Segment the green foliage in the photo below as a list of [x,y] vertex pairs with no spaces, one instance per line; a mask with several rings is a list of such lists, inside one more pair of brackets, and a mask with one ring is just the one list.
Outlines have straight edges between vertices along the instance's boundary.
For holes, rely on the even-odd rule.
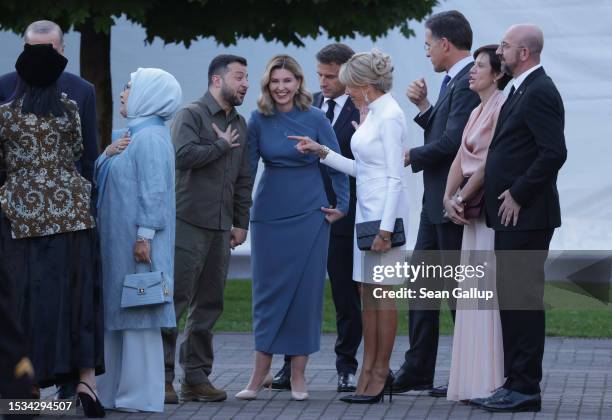
[[[597,309],[592,307],[588,309],[550,309],[546,311],[546,336],[560,336],[594,338],[612,338],[612,318],[610,314],[611,307]],[[214,328],[216,332],[252,332],[252,311],[251,280],[230,280],[226,283],[224,312]],[[331,295],[331,290],[327,280],[325,289],[322,333],[335,333],[336,329],[335,318],[335,310]],[[450,313],[444,304],[440,316],[440,335],[449,335],[453,334],[453,324]],[[399,310],[397,335],[406,335],[408,331],[407,310]],[[398,337],[396,346],[408,346],[406,339]],[[180,323],[180,329],[184,327],[184,318]],[[551,288],[548,284],[547,290]]]
[[293,44],[301,46],[304,38],[326,34],[332,38],[366,36],[376,39],[387,34],[390,29],[398,28],[407,37],[414,34],[408,25],[408,19],[422,20],[436,4],[436,0],[216,0],[176,0],[172,1],[156,0],[141,1],[133,0],[110,1],[44,0],[3,0],[0,4],[0,28],[21,33],[30,22],[41,19],[49,19],[57,22],[65,30],[78,29],[81,24],[92,22],[96,31],[108,33],[116,18],[123,14],[131,21],[145,27],[148,43],[158,37],[166,43],[182,43],[188,47],[196,39],[212,37],[223,45],[235,44],[239,38],[262,38],[267,41],[279,41],[286,45]]

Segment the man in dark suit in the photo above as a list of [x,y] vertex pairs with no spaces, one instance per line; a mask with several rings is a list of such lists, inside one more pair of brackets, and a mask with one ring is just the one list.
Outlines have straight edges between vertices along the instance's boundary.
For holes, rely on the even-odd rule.
[[[94,164],[98,154],[95,90],[92,84],[78,76],[68,72],[63,72],[57,82],[59,90],[67,94],[68,98],[74,100],[77,104],[80,116],[84,150],[80,159],[77,163],[77,169],[89,181],[93,181]],[[60,54],[64,54],[63,32],[59,26],[52,21],[35,21],[29,25],[24,34],[24,42],[30,44],[51,44]],[[0,77],[0,104],[12,100],[17,84],[17,72],[11,72]],[[92,194],[92,201],[95,201]]]
[[554,84],[540,64],[540,55],[543,48],[543,33],[536,25],[514,25],[507,31],[498,49],[504,72],[513,77],[510,93],[500,112],[495,132],[489,148],[485,169],[485,208],[487,224],[495,230],[495,245],[497,264],[497,287],[503,338],[505,383],[494,395],[487,399],[477,401],[485,410],[510,412],[523,411],[539,411],[541,407],[540,384],[542,377],[542,360],[544,351],[545,323],[543,307],[544,279],[544,265],[554,229],[561,225],[560,205],[556,184],[558,172],[565,161],[567,153],[564,136],[564,109],[562,99]]
[[[95,90],[93,85],[80,77],[71,73],[63,72],[57,82],[59,90],[67,94],[68,98],[76,101],[79,111],[84,148],[80,159],[76,164],[77,168],[82,175],[93,184],[94,165],[98,155],[96,108]],[[54,22],[43,20],[31,23],[27,28],[24,34],[24,41],[28,44],[52,44],[55,50],[64,55],[63,33],[60,27]],[[17,82],[17,72],[11,72],[0,77],[0,103],[10,101],[16,92]],[[60,387],[59,398],[71,398],[76,393],[76,384],[72,383]],[[92,187],[92,209],[95,209],[97,192]],[[4,183],[5,173],[0,173],[0,185]]]
[[[337,392],[354,392],[356,388],[355,375],[358,364],[355,356],[362,338],[362,332],[360,299],[357,286],[352,277],[353,255],[353,242],[356,200],[355,178],[350,178],[350,191],[349,212],[345,217],[332,225],[328,254],[327,269],[331,284],[332,295],[336,310],[337,339],[335,344],[336,360],[336,367],[338,375]],[[327,46],[317,53],[317,70],[321,91],[314,95],[313,105],[321,109],[326,115],[333,127],[343,156],[354,159],[350,146],[350,141],[355,129],[352,122],[360,122],[360,112],[345,93],[345,86],[340,83],[338,76],[340,68],[355,52],[344,44],[335,43]],[[290,358],[286,357],[284,366],[276,375],[273,382],[273,389],[290,389]],[[336,206],[336,198],[325,166],[320,165],[330,205]]]
[[[473,63],[470,53],[472,42],[472,30],[466,18],[459,11],[446,11],[431,16],[425,23],[425,48],[436,72],[446,72],[437,101],[433,107],[427,99],[427,87],[423,78],[414,82],[408,87],[407,96],[420,110],[414,121],[424,129],[424,145],[409,150],[405,157],[405,165],[411,165],[413,173],[423,171],[424,191],[422,213],[412,263],[417,265],[426,258],[429,263],[458,264],[458,255],[449,255],[448,250],[458,251],[461,247],[463,226],[453,224],[443,216],[443,195],[450,166],[459,148],[463,131],[471,112],[480,102],[478,95],[469,89],[468,76]],[[400,393],[415,390],[431,389],[433,385],[439,334],[439,300],[429,299],[425,307],[420,305],[409,310],[409,326],[410,348],[405,354],[405,361],[397,372],[393,385],[394,392]],[[446,396],[446,387],[438,387],[429,392],[433,396]],[[414,284],[426,287],[431,283],[422,283],[423,279]],[[428,257],[435,256],[433,261]],[[442,250],[447,252],[437,254]]]

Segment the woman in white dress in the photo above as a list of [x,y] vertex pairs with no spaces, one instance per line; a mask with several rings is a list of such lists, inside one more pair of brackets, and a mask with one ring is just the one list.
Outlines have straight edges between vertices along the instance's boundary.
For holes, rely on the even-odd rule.
[[[480,290],[495,290],[494,231],[486,226],[484,211],[474,211],[480,206],[473,206],[474,198],[479,196],[484,184],[484,169],[488,148],[493,136],[499,113],[505,99],[501,91],[509,81],[509,77],[503,74],[499,58],[495,53],[498,45],[487,45],[476,50],[474,54],[475,63],[470,72],[469,87],[481,97],[481,104],[473,110],[463,133],[461,145],[449,172],[444,199],[444,207],[449,218],[455,223],[465,225],[463,233],[461,265],[487,264],[484,277],[467,279],[459,286],[465,290],[475,286]],[[458,299],[454,330],[450,377],[447,395],[448,400],[463,401],[487,397],[504,382],[502,337],[499,311],[489,306],[482,310],[484,301]],[[473,207],[468,218],[466,202]],[[461,187],[465,179],[469,180]]]
[[341,398],[342,401],[354,403],[372,403],[381,401],[385,390],[390,390],[392,379],[389,368],[389,361],[394,343],[397,324],[397,311],[392,299],[379,297],[384,291],[404,282],[402,277],[380,279],[373,275],[372,267],[379,265],[392,265],[405,260],[405,246],[391,248],[390,240],[397,217],[401,218],[400,212],[407,212],[405,186],[403,180],[403,156],[406,149],[407,130],[403,111],[389,92],[391,88],[393,67],[389,56],[374,49],[371,53],[357,53],[342,66],[339,76],[353,102],[361,109],[369,109],[365,118],[357,128],[351,140],[351,147],[355,160],[348,159],[307,137],[299,136],[288,136],[299,141],[297,148],[304,153],[317,153],[322,163],[356,178],[357,195],[356,222],[382,221],[370,251],[359,251],[355,234],[353,274],[354,280],[361,283],[364,353],[361,372],[355,394]]

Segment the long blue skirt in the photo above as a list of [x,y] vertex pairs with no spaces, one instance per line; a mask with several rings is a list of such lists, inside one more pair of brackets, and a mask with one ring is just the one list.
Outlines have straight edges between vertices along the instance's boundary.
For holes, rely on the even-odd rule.
[[323,305],[323,296],[330,228],[329,224],[320,210],[315,210],[304,214],[272,221],[251,222],[251,249],[253,276],[253,325],[256,350],[267,353],[293,355],[306,355],[319,351]]

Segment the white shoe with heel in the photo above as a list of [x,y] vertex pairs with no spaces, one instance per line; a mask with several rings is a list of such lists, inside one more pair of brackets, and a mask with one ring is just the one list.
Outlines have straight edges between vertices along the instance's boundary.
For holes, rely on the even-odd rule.
[[256,390],[251,390],[247,388],[247,389],[242,390],[235,395],[235,398],[241,400],[256,400],[258,393],[262,388],[267,388],[270,392],[273,379],[270,373],[268,373],[262,382],[257,388]]

